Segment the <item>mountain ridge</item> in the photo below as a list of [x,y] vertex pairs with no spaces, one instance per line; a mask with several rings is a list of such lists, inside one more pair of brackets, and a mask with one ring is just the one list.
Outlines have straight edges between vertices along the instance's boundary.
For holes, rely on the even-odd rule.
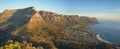
[[[82,17],[81,17],[77,15],[69,15],[57,14],[52,12],[42,11],[37,11],[35,7],[28,7],[28,8],[12,10],[6,10],[1,14],[0,15],[0,22],[1,20],[0,27],[0,37],[3,37],[1,38],[0,39],[1,40],[13,40],[21,42],[19,41],[25,41],[32,42],[33,44],[34,45],[41,46],[45,49],[53,49],[62,48],[59,46],[66,46],[66,48],[65,49],[70,46],[73,48],[75,47],[73,46],[77,44],[78,45],[91,44],[91,45],[87,45],[86,48],[89,48],[92,44],[105,43],[101,41],[96,38],[96,33],[92,32],[92,31],[89,26],[91,24],[97,24],[99,23],[97,19],[96,18]],[[81,48],[83,48],[79,46],[74,48],[78,48],[76,49]],[[34,41],[35,43],[39,43],[38,44],[34,44]],[[72,44],[72,46],[70,45],[68,44]],[[5,36],[2,35],[7,35]],[[64,49],[63,47],[62,49]],[[63,43],[65,44],[62,44]]]

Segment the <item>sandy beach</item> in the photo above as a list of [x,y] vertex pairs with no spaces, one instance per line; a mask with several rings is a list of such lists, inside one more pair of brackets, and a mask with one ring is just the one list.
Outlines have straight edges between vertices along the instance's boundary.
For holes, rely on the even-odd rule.
[[98,40],[100,40],[106,43],[113,43],[108,41],[107,41],[101,38],[99,34],[96,35],[96,36]]

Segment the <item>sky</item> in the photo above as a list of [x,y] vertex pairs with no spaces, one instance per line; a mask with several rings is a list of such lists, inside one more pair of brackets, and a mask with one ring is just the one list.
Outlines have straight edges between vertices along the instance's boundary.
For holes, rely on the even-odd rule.
[[86,16],[90,16],[99,18],[103,18],[104,20],[104,18],[111,19],[120,19],[120,0],[0,0],[0,12],[2,12],[6,9],[17,9],[24,8],[32,6],[36,7],[37,10],[41,10],[54,12],[59,14],[63,14],[72,15],[72,14],[75,15]]

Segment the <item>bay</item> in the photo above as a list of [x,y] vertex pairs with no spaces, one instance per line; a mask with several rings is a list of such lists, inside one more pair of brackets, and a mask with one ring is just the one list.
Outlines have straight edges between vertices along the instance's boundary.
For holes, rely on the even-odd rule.
[[120,45],[120,20],[101,20],[100,18],[99,22],[100,24],[91,25],[92,30],[98,34],[99,34],[102,39],[113,43],[119,43]]

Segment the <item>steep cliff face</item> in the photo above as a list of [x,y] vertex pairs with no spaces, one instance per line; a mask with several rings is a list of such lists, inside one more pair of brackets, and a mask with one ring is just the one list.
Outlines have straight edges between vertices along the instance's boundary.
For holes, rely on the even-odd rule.
[[[98,23],[98,20],[96,18],[82,17],[81,17],[77,15],[69,15],[57,14],[52,12],[44,11],[35,11],[37,10],[33,7],[28,7],[28,8],[12,10],[6,10],[2,13],[0,13],[0,40],[8,40],[10,39],[19,41],[23,41],[23,40],[31,42],[35,43],[34,42],[38,43],[39,44],[35,44],[33,45],[41,46],[46,49],[56,49],[56,46],[63,45],[60,43],[63,43],[67,45],[68,44],[72,43],[73,45],[80,44],[78,45],[83,44],[98,44],[100,42],[101,44],[101,41],[97,40],[96,35],[96,34],[91,31],[89,27],[89,24],[94,24]],[[6,36],[3,36],[4,35]]]
[[56,26],[60,26],[62,28],[71,26],[76,24],[83,25],[88,25],[88,22],[82,19],[81,18],[80,16],[76,15],[68,15],[58,14],[50,12],[44,11],[39,11],[39,12],[43,18],[43,19],[49,23],[50,23]]
[[[20,27],[28,23],[31,18],[35,13],[36,11],[32,8],[34,7],[28,7],[30,8],[20,9],[13,11],[15,10],[9,10],[4,12],[1,17],[2,18],[3,18],[3,19],[3,20],[0,21],[7,20],[5,21],[4,22],[0,24],[1,27],[0,28],[6,31],[7,32],[11,32],[15,30],[15,29]],[[3,17],[7,17],[5,18],[4,19]],[[6,16],[4,16],[4,15],[5,15]],[[4,26],[4,27],[3,28],[3,26]]]

